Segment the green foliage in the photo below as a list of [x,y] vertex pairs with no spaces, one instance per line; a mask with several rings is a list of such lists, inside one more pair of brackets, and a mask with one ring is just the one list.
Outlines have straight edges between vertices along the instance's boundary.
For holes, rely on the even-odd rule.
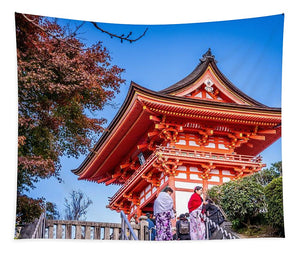
[[[87,49],[77,36],[76,31],[72,31],[59,25],[55,20],[39,16],[16,13],[16,30],[18,77],[18,176],[17,189],[19,214],[25,216],[24,221],[30,218],[25,212],[26,207],[34,215],[38,215],[31,209],[33,200],[24,200],[22,196],[25,191],[30,191],[39,180],[54,177],[61,181],[59,176],[61,167],[60,160],[61,156],[76,157],[89,151],[102,131],[106,120],[100,117],[95,118],[95,111],[102,110],[105,105],[110,102],[119,91],[120,85],[125,81],[120,77],[124,70],[112,64],[110,54],[100,41],[96,43]],[[38,208],[38,200],[34,207]],[[40,208],[35,212],[42,212]],[[30,203],[27,207],[25,201]]]
[[260,184],[265,187],[267,185],[275,178],[279,177],[282,173],[282,162],[280,161],[281,162],[272,163],[270,168],[264,169],[248,177],[251,178],[252,178]]
[[44,203],[43,199],[32,199],[25,195],[21,195],[17,197],[17,208],[16,217],[17,215],[16,222],[19,224],[23,224],[32,223],[35,219],[40,217],[40,216],[43,211],[43,203]]
[[216,204],[220,205],[220,201],[221,195],[222,186],[221,185],[219,186],[214,186],[210,189],[208,190],[208,194],[209,198],[213,200]]
[[249,225],[252,218],[258,215],[258,213],[264,210],[265,203],[264,202],[264,196],[263,187],[249,178],[245,178],[238,180],[229,182],[222,186],[220,201],[221,206],[231,221],[232,220],[239,219],[239,222],[246,225]]
[[46,218],[49,219],[54,220],[58,220],[60,217],[59,210],[58,212],[56,204],[49,202],[47,202],[46,205]]
[[241,229],[246,226],[246,231],[253,232],[253,226],[249,227],[251,223],[262,225],[268,224],[278,231],[279,235],[284,235],[283,208],[282,183],[282,164],[281,161],[272,164],[270,168],[251,175],[238,180],[231,181],[222,185],[212,187],[208,192],[209,197],[217,204],[221,206],[230,221],[235,229]]
[[282,178],[282,177],[281,177],[274,179],[266,186],[265,191],[266,200],[267,206],[267,219],[270,225],[271,225],[276,228],[277,228],[281,235],[284,235],[284,221],[283,200]]

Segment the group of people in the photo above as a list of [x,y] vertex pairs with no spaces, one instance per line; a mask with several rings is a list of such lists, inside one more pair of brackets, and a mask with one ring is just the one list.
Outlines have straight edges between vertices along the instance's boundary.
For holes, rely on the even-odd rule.
[[[188,202],[188,211],[189,221],[186,216],[183,214],[179,216],[179,219],[176,223],[176,239],[181,240],[204,240],[206,228],[205,227],[205,223],[203,219],[200,215],[203,214],[205,202],[203,200],[201,196],[203,192],[202,186],[197,186],[194,188],[194,192],[191,196]],[[155,232],[155,240],[159,241],[168,240],[173,240],[172,228],[171,223],[171,219],[175,218],[176,211],[173,207],[174,204],[171,196],[173,192],[172,188],[166,187],[158,196],[154,203],[155,230],[153,226],[152,227]]]

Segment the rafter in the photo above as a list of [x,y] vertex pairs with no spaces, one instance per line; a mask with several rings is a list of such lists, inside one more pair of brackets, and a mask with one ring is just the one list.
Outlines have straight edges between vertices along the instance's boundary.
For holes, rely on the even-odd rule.
[[269,129],[267,130],[260,130],[256,132],[259,134],[275,134],[278,132],[274,129]]

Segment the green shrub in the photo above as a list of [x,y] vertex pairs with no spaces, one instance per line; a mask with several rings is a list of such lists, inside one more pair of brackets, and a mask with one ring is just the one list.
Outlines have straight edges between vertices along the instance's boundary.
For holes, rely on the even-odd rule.
[[214,201],[220,205],[228,217],[230,221],[233,221],[233,225],[237,228],[241,226],[241,224],[248,227],[250,225],[251,219],[254,219],[260,213],[265,210],[264,188],[261,185],[251,178],[245,178],[228,182],[216,188],[214,187],[209,191],[209,195]]
[[272,226],[277,229],[280,234],[280,235],[284,236],[284,221],[283,202],[283,198],[282,181],[282,177],[278,177],[280,178],[273,179],[265,188],[265,194],[267,206],[267,217],[268,223]]
[[208,190],[208,195],[217,205],[221,206],[226,215],[228,220],[231,221],[233,228],[244,233],[255,233],[261,231],[266,231],[269,236],[284,236],[283,200],[282,181],[282,164],[280,160],[279,162],[273,163],[269,169],[265,169],[252,175],[245,177],[241,179],[229,182],[219,186],[215,186]]
[[219,186],[214,186],[210,189],[208,191],[208,195],[210,198],[211,199],[217,204],[220,205],[220,200],[222,187],[221,185]]
[[16,214],[17,218],[16,222],[19,224],[31,223],[36,219],[38,219],[43,211],[43,203],[44,203],[43,199],[34,199],[30,198],[25,195],[23,195],[17,197],[17,210]]

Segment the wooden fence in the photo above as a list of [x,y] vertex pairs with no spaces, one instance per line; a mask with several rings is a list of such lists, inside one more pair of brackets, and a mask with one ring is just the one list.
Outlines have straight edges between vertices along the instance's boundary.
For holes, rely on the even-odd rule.
[[[82,221],[51,220],[46,220],[44,238],[49,239],[77,239],[100,240],[121,240],[121,224],[115,223],[94,222]],[[149,240],[148,229],[148,222],[146,221],[146,217],[141,216],[139,224],[135,224],[134,222],[131,222],[131,226],[139,240]],[[127,234],[129,239],[131,239],[131,236],[127,228]]]

